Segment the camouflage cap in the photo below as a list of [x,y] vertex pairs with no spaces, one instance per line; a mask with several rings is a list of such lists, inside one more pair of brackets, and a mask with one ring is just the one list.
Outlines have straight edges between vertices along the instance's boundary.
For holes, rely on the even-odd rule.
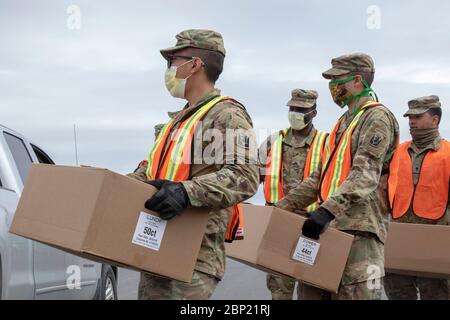
[[314,90],[294,89],[291,93],[291,99],[287,102],[287,106],[297,107],[302,108],[311,108],[315,106],[316,105],[316,101],[318,97],[318,93]]
[[213,31],[209,30],[193,29],[183,31],[176,35],[177,43],[176,41],[176,46],[160,50],[163,57],[167,60],[169,55],[173,53],[182,49],[191,47],[201,49],[209,50],[218,52],[225,56],[225,51],[223,39],[220,33]]
[[440,108],[441,104],[437,95],[429,95],[431,96],[426,96],[413,99],[408,102],[408,106],[409,110],[404,114],[404,118],[410,115],[415,115],[422,114],[428,111],[429,109],[434,108]]
[[373,59],[369,55],[362,53],[355,53],[351,54],[345,55],[332,59],[331,63],[333,67],[322,73],[323,77],[327,79],[331,79],[334,77],[341,76],[353,72],[361,72],[374,73],[375,71]]

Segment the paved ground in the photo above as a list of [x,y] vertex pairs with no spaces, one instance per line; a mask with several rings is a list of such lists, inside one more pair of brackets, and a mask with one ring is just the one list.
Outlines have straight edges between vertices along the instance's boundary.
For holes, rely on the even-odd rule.
[[[227,259],[227,267],[225,277],[219,284],[215,292],[212,297],[213,300],[233,299],[240,300],[267,300],[271,298],[269,291],[267,290],[265,280],[266,274],[260,271],[229,259]],[[119,295],[119,299],[132,300],[137,299],[137,289],[139,278],[139,273],[125,269],[119,269],[119,282],[118,287]],[[387,298],[383,293],[383,299]]]
[[[265,285],[265,273],[229,259],[227,259],[227,270],[224,278],[219,284],[212,298],[216,300],[227,299],[235,299],[244,300],[248,299],[263,300],[270,299],[270,295]],[[139,278],[139,273],[125,269],[119,269],[119,282],[118,284],[119,298],[122,299],[132,300],[137,299],[137,289]]]

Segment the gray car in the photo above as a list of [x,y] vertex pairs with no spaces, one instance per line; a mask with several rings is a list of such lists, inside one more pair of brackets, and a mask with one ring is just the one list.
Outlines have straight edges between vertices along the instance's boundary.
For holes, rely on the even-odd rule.
[[0,299],[91,299],[112,300],[117,298],[117,268],[95,262],[73,255],[38,242],[14,235],[8,232],[30,167],[32,163],[39,163],[54,164],[51,158],[40,148],[15,131],[0,125]]

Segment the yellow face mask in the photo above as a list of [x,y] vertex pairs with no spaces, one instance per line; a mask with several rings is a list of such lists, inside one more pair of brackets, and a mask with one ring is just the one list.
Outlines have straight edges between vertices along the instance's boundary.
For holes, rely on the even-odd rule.
[[184,99],[185,97],[185,91],[187,80],[191,75],[184,79],[181,79],[176,77],[177,69],[182,66],[192,61],[193,60],[191,60],[184,63],[179,66],[172,66],[167,69],[165,73],[165,84],[167,89],[172,96],[178,98]]

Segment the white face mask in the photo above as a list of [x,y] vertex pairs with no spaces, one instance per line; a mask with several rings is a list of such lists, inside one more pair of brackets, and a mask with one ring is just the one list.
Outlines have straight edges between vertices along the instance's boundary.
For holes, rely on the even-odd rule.
[[183,79],[176,78],[176,75],[177,69],[187,63],[191,62],[193,60],[191,60],[184,63],[179,66],[172,66],[166,70],[165,75],[165,84],[167,89],[172,96],[178,98],[184,99],[185,97],[185,91],[187,79],[191,76],[190,74],[187,78]]
[[305,114],[303,113],[293,111],[289,111],[289,115],[288,116],[290,125],[292,129],[297,130],[301,130],[305,128],[311,121],[307,123],[305,123],[305,116],[309,114],[314,111],[309,112]]

